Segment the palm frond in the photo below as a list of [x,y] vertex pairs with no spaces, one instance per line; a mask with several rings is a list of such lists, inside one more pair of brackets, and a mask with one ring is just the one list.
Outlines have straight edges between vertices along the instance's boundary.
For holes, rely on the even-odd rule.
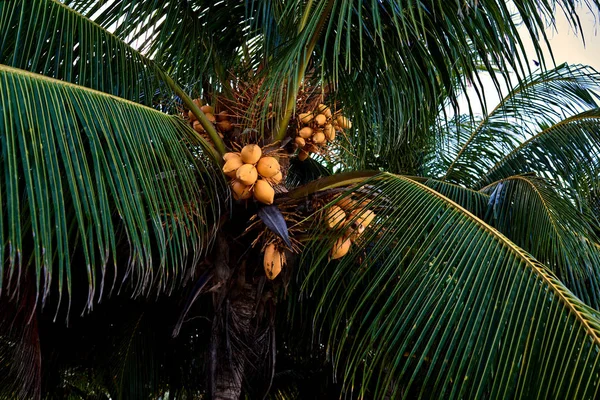
[[[561,185],[565,190],[565,194],[577,198],[577,191],[582,195],[588,195],[598,184],[598,159],[600,152],[600,107],[575,115],[550,126],[545,127],[536,134],[508,152],[490,153],[487,158],[487,168],[473,184],[473,188],[479,188],[501,179],[514,175],[530,172],[549,178]],[[575,194],[568,192],[574,190]]]
[[311,270],[304,289],[312,295],[311,287],[322,282],[327,289],[319,294],[318,322],[327,321],[326,331],[331,331],[328,348],[348,392],[356,387],[358,397],[423,398],[594,398],[600,383],[595,377],[600,365],[600,314],[577,299],[549,270],[497,231],[455,203],[431,189],[407,178],[385,174],[367,182],[361,189],[371,197],[367,207],[378,215],[354,244],[350,254],[340,260],[326,262],[335,237],[325,241],[321,234],[312,243],[303,264]]
[[[117,279],[130,282],[134,295],[170,290],[190,273],[181,267],[203,254],[212,237],[212,223],[219,215],[219,192],[224,186],[222,173],[213,170],[212,163],[203,156],[203,149],[195,134],[183,120],[113,96],[1,65],[0,74],[2,160],[0,164],[3,211],[0,215],[0,259],[7,260],[0,271],[1,287],[8,293],[18,293],[21,276],[28,270],[34,270],[39,293],[45,299],[53,287],[61,297],[65,287],[70,296],[74,270],[69,257],[75,248],[83,249],[83,260],[76,265],[76,272],[87,277],[89,288],[87,307],[102,296],[106,276],[112,277],[113,282],[108,282],[111,290]],[[117,254],[129,258],[127,264],[117,263]],[[106,270],[113,263],[114,271]]]
[[486,213],[490,200],[489,194],[476,191],[446,182],[433,179],[427,179],[424,184],[434,190],[458,204],[479,218],[483,219]]
[[0,46],[0,63],[94,89],[151,106],[167,108],[169,104],[156,104],[163,96],[172,93],[161,77],[155,65],[134,49],[101,27],[56,0],[33,0],[21,2],[0,2],[0,30],[2,34]]
[[331,175],[331,171],[325,167],[320,163],[312,158],[309,158],[304,161],[301,161],[296,158],[290,160],[290,165],[286,177],[286,187],[293,188],[303,185],[320,178]]
[[161,0],[157,1],[138,1],[120,0],[110,1],[84,0],[68,0],[64,3],[89,17],[102,26],[114,30],[115,35],[130,44],[134,45],[160,65],[173,77],[186,85],[188,89],[200,93],[208,87],[219,90],[223,89],[221,85],[229,79],[228,71],[238,66],[243,55],[241,46],[254,37],[254,32],[249,30],[252,19],[262,21],[266,10],[256,10],[253,5],[229,0],[218,2],[202,0],[184,1]]
[[553,271],[563,283],[587,304],[597,309],[600,308],[600,272],[597,268],[600,264],[600,251],[596,234],[597,227],[593,215],[586,215],[577,209],[575,205],[559,195],[551,185],[539,177],[527,175],[509,177],[486,187],[485,192],[491,194],[490,205],[485,220]]
[[442,128],[446,133],[438,135],[444,139],[438,141],[434,159],[430,163],[429,174],[451,182],[472,185],[504,155],[539,133],[540,129],[557,124],[562,121],[597,107],[600,85],[600,74],[590,67],[578,65],[572,66],[564,64],[554,69],[532,75],[515,87],[500,103],[496,108],[479,120],[474,121],[467,117],[459,117]]

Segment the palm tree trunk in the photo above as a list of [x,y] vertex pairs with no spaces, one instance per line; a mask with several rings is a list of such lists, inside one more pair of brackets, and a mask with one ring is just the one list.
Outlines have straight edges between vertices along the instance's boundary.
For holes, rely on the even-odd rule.
[[212,381],[211,385],[212,399],[217,400],[238,400],[241,395],[243,378],[246,366],[246,361],[250,355],[252,346],[251,338],[253,337],[254,329],[253,321],[255,316],[256,300],[255,290],[250,284],[244,283],[231,297],[224,302],[223,306],[213,322],[213,330],[211,347],[210,352]]

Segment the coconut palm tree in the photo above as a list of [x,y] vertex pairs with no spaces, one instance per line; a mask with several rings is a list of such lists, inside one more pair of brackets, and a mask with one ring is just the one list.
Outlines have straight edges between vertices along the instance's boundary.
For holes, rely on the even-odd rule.
[[[600,114],[597,101],[600,75],[588,67],[565,65],[532,73],[523,61],[528,39],[544,66],[545,26],[559,7],[578,28],[575,1],[462,2],[362,1],[167,1],[32,0],[0,2],[1,189],[0,236],[0,397],[5,398],[324,398],[507,398],[512,397],[595,398],[600,384],[600,245],[598,221]],[[499,92],[506,82],[513,88],[494,110],[462,116],[456,99],[472,84],[471,102],[483,101],[482,73],[489,73]],[[586,4],[597,11],[599,1]]]

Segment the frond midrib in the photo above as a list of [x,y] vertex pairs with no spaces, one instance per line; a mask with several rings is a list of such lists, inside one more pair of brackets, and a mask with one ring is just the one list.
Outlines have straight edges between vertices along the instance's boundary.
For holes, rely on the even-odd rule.
[[[410,182],[438,198],[460,212],[500,241],[515,254],[527,264],[534,273],[542,279],[545,283],[565,305],[583,326],[596,345],[600,345],[600,332],[598,332],[591,327],[588,321],[571,302],[568,297],[564,295],[564,290],[560,290],[549,277],[553,274],[523,250],[513,243],[500,232],[480,219],[469,211],[455,202],[432,189],[416,181],[410,180]],[[387,174],[406,181],[408,179],[399,175]]]

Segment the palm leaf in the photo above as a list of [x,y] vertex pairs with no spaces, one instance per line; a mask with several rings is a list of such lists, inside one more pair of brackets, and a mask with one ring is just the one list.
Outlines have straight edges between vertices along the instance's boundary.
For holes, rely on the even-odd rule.
[[484,174],[504,155],[539,133],[540,128],[555,125],[574,116],[597,107],[598,91],[600,87],[600,75],[592,68],[580,65],[572,66],[564,64],[550,71],[540,72],[529,77],[514,88],[500,103],[495,109],[478,121],[473,121],[468,117],[457,118],[442,129],[447,132],[438,136],[446,139],[439,141],[429,173],[451,182],[472,185]]
[[[155,65],[135,50],[99,26],[55,0],[33,0],[21,2],[0,2],[0,30],[2,34],[0,44],[0,63],[105,92],[130,100],[152,106],[164,96],[171,93]],[[162,104],[165,109],[169,104]]]
[[133,45],[160,65],[172,76],[187,85],[190,90],[195,89],[199,93],[208,87],[223,89],[220,85],[229,79],[228,70],[238,64],[240,56],[240,45],[254,35],[248,29],[252,19],[262,21],[258,10],[254,10],[240,2],[232,1],[217,2],[201,0],[173,2],[169,0],[147,1],[114,1],[66,0],[65,4],[93,19],[102,26],[114,30],[115,35]]
[[464,187],[433,179],[427,179],[424,184],[434,190],[458,204],[476,216],[483,219],[486,213],[490,200],[489,194],[476,191]]
[[599,299],[600,293],[600,275],[597,267],[600,263],[600,253],[597,246],[598,240],[594,230],[596,226],[593,216],[584,214],[576,208],[574,204],[562,197],[544,180],[538,177],[526,175],[520,175],[508,178],[487,187],[485,192],[492,194],[486,221],[504,234],[516,244],[529,252],[554,272],[563,283],[587,304],[597,309],[600,307]]
[[596,108],[576,115],[542,129],[535,135],[508,152],[500,152],[488,158],[489,168],[472,184],[476,189],[506,177],[527,172],[534,172],[541,176],[546,176],[560,183],[565,189],[565,193],[577,197],[567,190],[573,189],[585,196],[598,185],[598,157],[600,150],[600,108]]
[[368,206],[378,216],[345,258],[327,263],[327,254],[334,240],[314,240],[303,264],[311,269],[305,290],[322,281],[327,289],[320,294],[319,321],[328,321],[325,331],[330,331],[329,348],[347,390],[358,388],[357,396],[379,398],[388,395],[394,398],[594,398],[600,382],[595,378],[600,366],[600,314],[582,303],[545,267],[494,229],[452,201],[423,185],[404,177],[385,174],[363,185],[373,199]]
[[[211,224],[218,215],[218,192],[223,178],[202,155],[202,148],[193,131],[180,119],[143,106],[102,93],[1,65],[0,74],[2,160],[0,164],[3,211],[0,215],[0,259],[5,259],[0,276],[9,279],[0,283],[7,293],[18,291],[20,277],[25,269],[34,269],[38,290],[45,297],[54,286],[61,297],[65,287],[71,293],[73,270],[69,255],[75,248],[83,249],[83,260],[77,267],[77,273],[87,275],[89,289],[87,307],[102,296],[106,274],[132,283],[134,295],[172,289],[189,272],[182,269],[188,259],[199,257],[210,241],[213,233]],[[117,264],[117,246],[120,242],[125,245],[118,254],[129,256],[128,265]],[[114,272],[106,271],[108,264],[113,264]]]

